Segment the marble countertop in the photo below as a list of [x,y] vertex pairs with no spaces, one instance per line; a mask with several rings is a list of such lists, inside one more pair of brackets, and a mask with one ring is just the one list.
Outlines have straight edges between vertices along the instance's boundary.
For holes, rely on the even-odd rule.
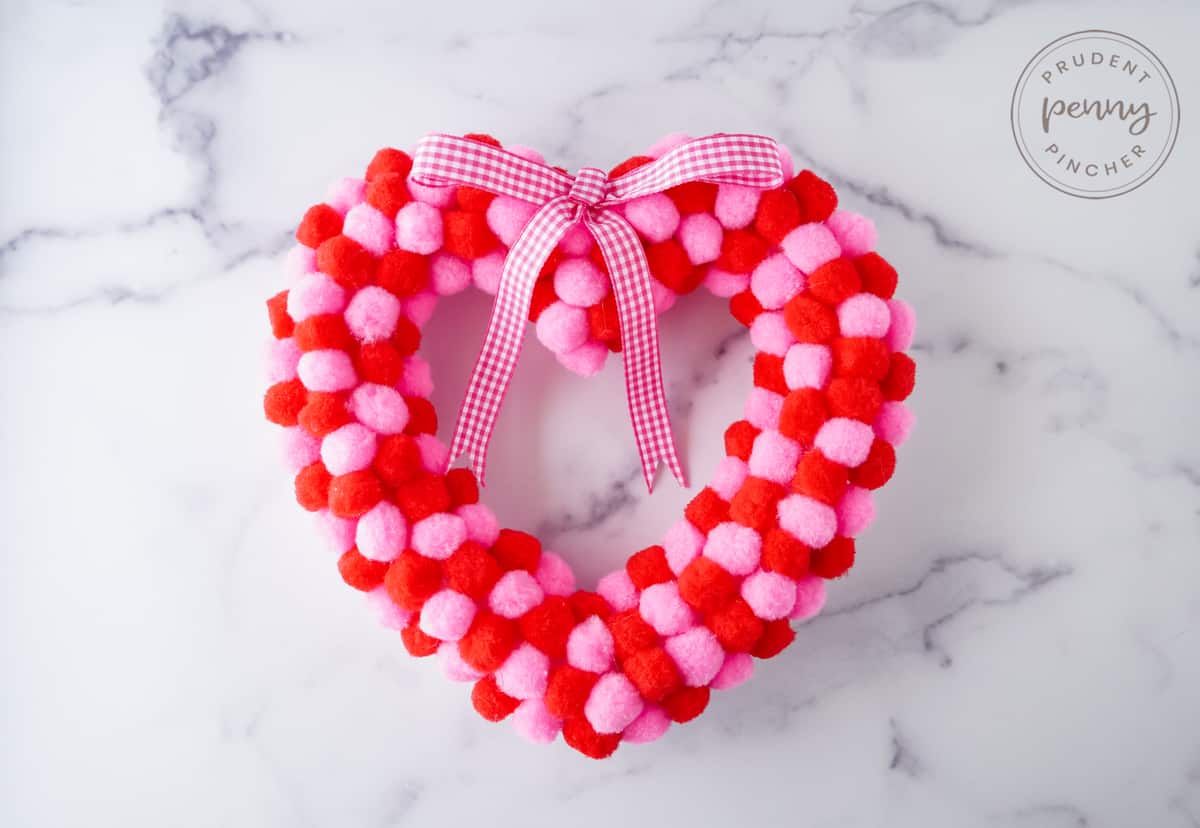
[[[0,16],[0,322],[4,673],[0,823],[13,826],[209,826],[660,825],[921,826],[1035,828],[1200,826],[1200,238],[1194,196],[1200,161],[1187,114],[1172,158],[1147,186],[1107,202],[1070,198],[1036,179],[1015,150],[1007,112],[1014,82],[1031,54],[1057,36],[1083,28],[1114,28],[1149,44],[1173,71],[1186,114],[1200,85],[1199,9],[1182,1],[1147,5],[873,0],[456,4],[233,2],[110,3],[7,0]],[[300,211],[382,145],[408,146],[427,131],[486,131],[539,149],[566,167],[612,164],[673,130],[766,132],[839,189],[844,205],[876,218],[882,250],[901,270],[901,294],[919,310],[917,427],[849,577],[832,584],[829,607],[742,689],[719,697],[700,721],[602,763],[522,742],[506,727],[484,724],[433,664],[412,660],[337,577],[328,550],[296,505],[260,408],[263,300],[281,285],[280,260]],[[688,496],[668,479],[645,498],[624,411],[619,361],[590,381],[566,374],[543,348],[527,348],[492,451],[488,494],[506,524],[535,530],[590,580],[666,529]],[[693,480],[705,480],[748,385],[749,339],[717,302],[694,301],[663,320],[666,383]],[[477,343],[447,331],[430,337],[442,411],[457,405]],[[479,294],[453,300],[470,330],[483,330],[490,300]]]

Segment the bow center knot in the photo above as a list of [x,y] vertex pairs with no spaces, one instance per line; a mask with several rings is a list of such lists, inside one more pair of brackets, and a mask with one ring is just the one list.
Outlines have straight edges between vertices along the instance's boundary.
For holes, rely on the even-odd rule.
[[607,174],[602,170],[592,167],[583,167],[577,173],[568,195],[569,200],[586,208],[595,207],[608,193],[608,181]]

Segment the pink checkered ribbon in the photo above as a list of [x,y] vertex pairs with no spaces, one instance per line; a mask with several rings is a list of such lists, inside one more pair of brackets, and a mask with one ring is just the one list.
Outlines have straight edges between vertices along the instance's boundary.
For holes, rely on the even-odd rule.
[[449,462],[469,451],[480,483],[485,479],[487,444],[521,349],[534,286],[544,263],[569,228],[581,220],[594,236],[607,264],[617,305],[624,356],[627,400],[645,480],[649,490],[659,463],[665,460],[680,485],[687,484],[676,452],[662,383],[656,322],[645,251],[633,227],[610,207],[696,180],[768,189],[782,185],[784,177],[775,141],[755,135],[714,135],[689,141],[665,153],[662,157],[611,180],[602,170],[585,166],[573,177],[560,170],[521,157],[482,142],[437,133],[421,140],[414,155],[411,179],[428,187],[469,186],[541,205],[507,253],[487,334],[464,400],[450,449]]

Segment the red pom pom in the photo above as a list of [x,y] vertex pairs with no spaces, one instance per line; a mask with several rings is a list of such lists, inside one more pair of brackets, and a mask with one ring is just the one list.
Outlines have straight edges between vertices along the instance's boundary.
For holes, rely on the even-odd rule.
[[809,451],[800,458],[793,481],[793,488],[796,492],[830,505],[836,505],[845,491],[848,483],[848,473],[845,467],[827,458],[819,451]]
[[527,533],[510,529],[501,529],[491,551],[506,571],[521,569],[531,573],[536,571],[541,556],[541,544],[537,538]]
[[492,193],[479,188],[468,186],[461,186],[456,189],[455,198],[458,204],[463,210],[479,212],[485,212],[496,196]]
[[811,447],[818,431],[828,418],[828,414],[823,396],[820,391],[809,387],[795,390],[785,398],[780,414],[779,431],[786,436],[798,441],[806,448]]
[[753,381],[754,385],[785,396],[789,391],[784,375],[783,368],[784,358],[763,352],[759,352],[755,356],[753,366]]
[[295,234],[297,241],[311,248],[317,248],[322,242],[341,233],[343,224],[343,217],[332,207],[326,204],[319,204],[311,207],[307,210]]
[[726,606],[737,595],[740,583],[738,579],[714,561],[704,556],[697,556],[685,568],[679,578],[678,586],[680,594],[686,602],[705,615],[717,612]]
[[438,562],[420,555],[409,548],[403,551],[388,567],[384,580],[385,589],[393,601],[403,609],[413,612],[418,612],[426,600],[441,588],[442,580],[442,571]]
[[810,296],[798,295],[789,300],[784,309],[785,321],[789,329],[800,343],[825,343],[831,340],[839,331],[838,319],[833,310]]
[[829,306],[835,307],[851,296],[861,292],[862,284],[858,272],[851,261],[845,258],[838,258],[825,263],[809,274],[806,285],[807,293]]
[[636,653],[651,648],[658,643],[658,634],[639,614],[635,607],[612,615],[606,621],[614,641],[614,649],[617,659],[623,662]]
[[710,698],[710,688],[706,687],[686,687],[677,691],[663,701],[662,706],[673,721],[677,723],[684,723],[692,720],[699,716],[706,708]]
[[734,521],[762,532],[777,522],[777,502],[787,493],[783,486],[765,479],[754,477],[748,477],[730,502],[729,515]]
[[647,156],[634,156],[613,167],[608,173],[608,179],[616,178],[655,160]]
[[354,342],[342,314],[321,314],[309,317],[296,324],[294,334],[297,345],[303,352],[328,349],[346,351],[350,351]]
[[326,507],[328,500],[328,491],[332,477],[322,462],[318,460],[302,469],[297,473],[294,483],[295,495],[299,504],[308,511],[317,511]]
[[729,520],[729,504],[721,498],[713,489],[706,487],[685,508],[684,515],[695,527],[705,534],[718,524]]
[[757,299],[749,289],[731,297],[729,304],[731,315],[742,324],[749,327],[764,309]]
[[366,286],[374,280],[377,267],[377,261],[374,256],[357,242],[344,235],[337,235],[324,241],[317,249],[316,258],[318,270],[328,275],[345,288],[353,290]]
[[406,396],[404,400],[409,413],[409,420],[404,430],[405,434],[413,435],[424,434],[436,434],[438,425],[436,409],[430,401],[422,397]]
[[916,367],[914,361],[904,353],[892,353],[889,360],[889,369],[881,384],[881,390],[884,397],[889,400],[898,401],[906,399],[912,392],[914,388]]
[[399,210],[411,200],[404,177],[396,173],[389,173],[373,178],[367,185],[365,195],[366,201],[373,207],[389,218],[394,220]]
[[831,380],[825,392],[831,416],[856,419],[872,424],[883,402],[883,395],[880,390],[879,384],[859,377],[838,377]]
[[864,290],[886,299],[891,298],[894,294],[898,280],[897,271],[883,257],[874,252],[869,252],[854,259],[854,265],[861,279]]
[[498,669],[517,645],[519,640],[518,631],[514,622],[489,611],[478,611],[468,631],[458,644],[459,654],[468,665],[483,673],[492,673]]
[[307,400],[298,417],[299,422],[309,433],[321,438],[352,421],[353,417],[346,408],[344,395],[336,393],[316,392],[309,392]]
[[763,569],[779,573],[794,580],[798,580],[807,574],[809,567],[810,550],[807,546],[780,528],[773,528],[764,535],[761,561]]
[[680,242],[673,238],[662,242],[646,245],[646,255],[652,275],[662,284],[678,294],[685,294],[695,289],[703,277],[702,271],[693,266]]
[[402,356],[409,356],[418,350],[421,340],[421,333],[416,324],[406,317],[401,316],[398,320],[390,341]]
[[425,288],[429,280],[429,263],[427,257],[410,251],[395,249],[384,254],[379,260],[377,271],[377,284],[400,298],[416,295]]
[[615,352],[620,351],[620,329],[618,312],[615,298],[611,293],[598,303],[587,309],[589,330],[592,337],[605,343]]
[[472,260],[487,254],[497,247],[499,242],[488,226],[484,213],[463,211],[448,211],[443,214],[444,236],[443,247],[448,252],[466,259]]
[[368,183],[379,176],[387,174],[397,174],[406,179],[412,167],[412,160],[408,154],[400,150],[392,148],[384,148],[377,152],[368,166],[365,177]]
[[339,572],[345,583],[358,590],[366,592],[374,589],[382,583],[389,566],[389,564],[368,559],[363,556],[353,547],[345,552],[339,557],[338,564]]
[[442,476],[422,472],[410,480],[395,488],[395,501],[410,524],[414,523],[436,513],[448,511],[451,506],[450,495]]
[[383,489],[378,477],[370,470],[361,470],[334,477],[330,485],[329,496],[329,509],[335,516],[345,518],[361,517],[382,499]]
[[652,585],[674,580],[674,575],[668,565],[663,547],[657,545],[646,548],[632,555],[626,563],[625,567],[628,574],[638,590],[643,590]]
[[848,537],[837,537],[824,547],[811,551],[810,570],[813,574],[826,579],[831,579],[841,576],[853,565],[855,557],[855,543],[853,539]]
[[557,718],[564,719],[583,716],[584,707],[592,689],[598,680],[598,674],[582,670],[566,664],[562,664],[552,670],[549,676],[544,700],[548,711]]
[[275,338],[282,339],[292,335],[294,328],[294,322],[287,312],[287,303],[288,291],[284,290],[269,299],[266,303],[272,332]]
[[682,687],[682,679],[672,659],[662,647],[654,646],[640,651],[623,660],[622,664],[627,676],[646,700],[658,703]]
[[264,412],[267,419],[271,422],[284,427],[297,425],[299,414],[306,404],[308,392],[299,379],[293,379],[288,381],[276,383],[268,388],[264,396]]
[[530,322],[536,322],[543,311],[557,300],[552,278],[543,276],[535,283],[531,299],[529,318]]
[[835,376],[853,376],[878,381],[885,377],[890,367],[890,354],[886,346],[881,340],[867,337],[839,338],[831,344],[833,360],[833,371]]
[[532,609],[520,618],[518,623],[525,640],[554,660],[565,659],[567,639],[575,625],[575,619],[567,600],[559,596],[547,596],[540,605]]
[[568,601],[578,623],[592,616],[596,616],[603,620],[607,619],[612,613],[612,609],[602,595],[592,592],[578,591],[569,596]]
[[894,448],[887,442],[877,438],[873,442],[867,458],[863,463],[850,472],[850,481],[856,485],[868,489],[877,489],[884,485],[894,473],[896,462],[896,456]]
[[501,566],[480,543],[467,540],[444,562],[445,575],[447,586],[478,601],[485,599],[493,587],[503,574]]
[[426,657],[434,654],[442,642],[419,629],[415,619],[401,631],[402,641],[409,653],[415,657]]
[[791,644],[795,637],[795,633],[786,619],[777,619],[766,624],[763,634],[752,650],[752,655],[761,659],[767,659],[773,657]]
[[463,137],[470,140],[489,145],[496,148],[501,148],[501,142],[497,139],[489,134],[481,133],[466,133]]
[[356,373],[364,382],[395,386],[403,377],[403,358],[399,351],[390,343],[385,341],[360,344],[354,359]]
[[422,472],[421,455],[417,443],[410,437],[402,434],[385,436],[378,439],[376,455],[373,462],[373,468],[379,477],[388,485],[395,488],[414,479]]
[[763,633],[763,621],[757,617],[744,599],[737,597],[720,610],[705,617],[705,623],[713,632],[725,650],[731,652],[749,652]]
[[562,731],[564,741],[570,746],[579,752],[593,759],[603,759],[611,755],[616,749],[620,741],[620,734],[600,734],[595,731],[586,718],[581,716],[564,721]]
[[764,192],[760,198],[754,222],[755,229],[762,237],[777,245],[793,229],[801,223],[801,209],[794,194],[786,189],[777,189]]
[[486,676],[474,684],[471,695],[472,703],[477,712],[486,720],[492,722],[498,722],[503,720],[519,706],[520,700],[509,696],[501,691],[492,676]]
[[447,472],[445,476],[446,484],[451,496],[454,505],[458,506],[477,503],[479,499],[479,487],[474,473],[469,468],[457,468]]
[[767,243],[756,234],[747,230],[730,230],[723,235],[721,252],[716,264],[719,268],[730,273],[749,273],[766,257],[768,250]]
[[801,209],[801,222],[805,223],[826,220],[837,207],[837,197],[833,187],[810,171],[804,170],[784,186],[795,195]]
[[728,427],[724,435],[725,449],[727,456],[736,457],[744,461],[748,461],[752,451],[754,441],[761,430],[745,420],[735,422]]
[[701,213],[713,213],[718,187],[715,183],[699,181],[683,183],[664,192],[671,198],[680,214]]

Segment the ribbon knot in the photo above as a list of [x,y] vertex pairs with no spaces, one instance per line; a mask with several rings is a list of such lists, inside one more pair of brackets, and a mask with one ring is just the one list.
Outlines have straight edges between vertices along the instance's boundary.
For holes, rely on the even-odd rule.
[[510,248],[503,267],[491,320],[461,408],[447,463],[469,451],[480,484],[485,480],[487,444],[520,352],[535,283],[547,258],[570,228],[581,220],[595,238],[609,271],[617,307],[624,357],[627,401],[647,489],[651,489],[658,463],[665,461],[680,485],[687,486],[675,448],[662,382],[651,278],[642,241],[622,215],[609,208],[695,180],[766,189],[782,186],[784,179],[778,148],[773,140],[755,135],[713,135],[682,143],[657,159],[610,180],[599,168],[584,167],[574,176],[482,142],[437,133],[421,140],[414,154],[411,180],[430,187],[468,186],[530,202],[539,207]]

